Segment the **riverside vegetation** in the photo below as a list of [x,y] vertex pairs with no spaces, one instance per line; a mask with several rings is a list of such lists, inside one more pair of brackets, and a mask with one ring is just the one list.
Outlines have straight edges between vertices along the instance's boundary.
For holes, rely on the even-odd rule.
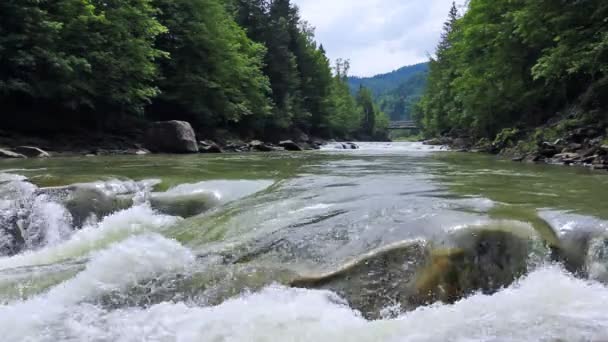
[[450,143],[460,149],[476,149],[510,156],[517,160],[544,161],[571,164],[582,164],[608,170],[608,19],[608,3],[601,0],[578,1],[524,0],[506,1],[472,0],[462,17],[454,4],[435,55],[431,61],[427,88],[416,110],[416,118],[424,126],[426,137],[439,137],[434,143]]
[[350,65],[347,60],[337,60],[333,70],[323,48],[314,39],[313,28],[300,18],[298,8],[288,0],[186,0],[177,2],[168,0],[86,0],[30,1],[9,0],[0,2],[0,105],[2,109],[2,144],[31,145],[36,139],[21,139],[17,133],[35,137],[53,148],[76,149],[84,145],[105,149],[138,150],[133,142],[139,142],[149,121],[180,120],[189,122],[200,137],[223,140],[257,138],[275,142],[304,134],[325,138],[360,139],[379,139],[386,135],[387,118],[373,104],[365,89],[353,97],[346,82]]

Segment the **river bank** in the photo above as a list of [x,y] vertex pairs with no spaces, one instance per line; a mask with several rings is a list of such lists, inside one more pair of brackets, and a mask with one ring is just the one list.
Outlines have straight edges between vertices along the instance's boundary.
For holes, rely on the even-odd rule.
[[[335,140],[327,140],[317,137],[312,137],[300,132],[289,135],[283,139],[264,139],[246,138],[227,132],[219,132],[208,139],[204,134],[193,131],[188,123],[179,121],[170,121],[166,122],[152,123],[148,127],[131,128],[122,132],[84,132],[49,135],[40,135],[26,134],[4,131],[0,131],[0,158],[23,158],[83,156],[124,155],[143,155],[151,153],[226,153],[294,151],[317,150],[323,145],[335,142]],[[339,143],[345,149],[356,149],[357,145],[353,143]],[[169,125],[159,130],[152,131],[155,124]]]
[[502,130],[492,142],[488,138],[476,139],[461,131],[452,131],[441,137],[425,141],[429,145],[441,145],[448,146],[456,151],[489,153],[517,162],[522,162],[586,167],[596,170],[608,170],[608,119],[606,115],[595,113],[575,113],[571,114],[549,122],[544,125],[535,128],[523,127],[515,127]]

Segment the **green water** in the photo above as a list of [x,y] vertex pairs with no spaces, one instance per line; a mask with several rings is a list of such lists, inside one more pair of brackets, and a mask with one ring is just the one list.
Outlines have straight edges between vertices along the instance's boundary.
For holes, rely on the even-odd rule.
[[[274,289],[272,283],[329,290],[345,296],[352,308],[362,311],[365,317],[385,317],[382,311],[400,299],[403,312],[393,308],[389,317],[395,317],[435,299],[452,302],[474,294],[470,289],[493,293],[501,287],[491,282],[499,278],[507,286],[530,271],[554,279],[556,286],[575,281],[560,270],[541,266],[557,253],[588,277],[601,280],[605,274],[603,240],[568,240],[573,232],[594,232],[600,235],[608,231],[608,173],[568,167],[514,163],[486,155],[442,151],[413,143],[376,144],[361,144],[360,151],[331,150],[296,153],[251,153],[247,154],[118,156],[11,160],[0,161],[0,172],[22,175],[39,188],[96,182],[109,188],[119,180],[126,183],[156,179],[160,181],[130,208],[94,222],[60,242],[36,247],[11,257],[0,257],[0,305],[0,310],[16,310],[27,316],[40,305],[72,309],[76,314],[58,314],[8,336],[27,337],[30,330],[51,339],[63,336],[80,337],[60,320],[66,315],[80,324],[91,315],[110,325],[114,316],[147,314],[163,301],[202,310],[213,304],[220,311],[236,304],[226,301],[249,291],[271,291],[271,298],[262,297],[270,308],[284,288]],[[155,211],[146,204],[147,195],[164,192],[179,196],[208,191],[218,195],[218,204],[205,212],[182,219]],[[595,336],[584,319],[608,326],[608,322],[594,316],[594,300],[571,308],[584,317],[574,337]],[[534,336],[535,325],[528,317],[522,323],[499,291],[493,299],[520,323]],[[51,206],[42,211],[49,230],[59,226]],[[485,321],[490,332],[509,331],[509,322]],[[551,316],[550,303],[540,299],[536,314]],[[388,335],[386,330],[370,326],[370,341]],[[526,296],[540,296],[533,279],[524,291]],[[432,308],[440,316],[449,314],[451,305]],[[608,293],[602,285],[596,285],[600,302]],[[183,309],[189,319],[207,313]],[[336,299],[318,306],[335,311]],[[291,313],[310,308],[295,301]],[[255,314],[256,310],[246,305],[237,312]],[[15,192],[2,192],[3,200],[12,200]],[[70,287],[78,288],[78,299],[72,298]],[[571,291],[590,292],[584,284]],[[282,326],[298,326],[304,317]],[[558,296],[567,289],[559,287],[551,290]],[[174,313],[162,311],[159,317],[170,318]],[[324,320],[315,329],[328,329]],[[235,318],[232,313],[225,313],[227,322]],[[348,334],[340,337],[332,340],[348,340]],[[564,322],[577,321],[572,315]],[[476,342],[493,339],[473,338]],[[497,277],[486,280],[491,272]],[[472,329],[467,336],[477,336]]]

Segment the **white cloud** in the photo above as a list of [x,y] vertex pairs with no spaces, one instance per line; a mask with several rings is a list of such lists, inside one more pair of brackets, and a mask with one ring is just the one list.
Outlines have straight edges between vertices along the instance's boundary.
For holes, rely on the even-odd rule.
[[300,7],[301,17],[316,28],[316,37],[318,42],[322,43],[331,59],[343,58],[351,60],[351,75],[368,76],[393,70],[403,66],[426,61],[437,45],[442,27],[453,0],[292,0]]

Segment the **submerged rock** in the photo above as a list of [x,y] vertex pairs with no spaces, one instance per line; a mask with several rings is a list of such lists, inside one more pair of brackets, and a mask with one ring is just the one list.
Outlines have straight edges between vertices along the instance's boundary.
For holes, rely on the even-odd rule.
[[199,152],[202,153],[223,153],[222,149],[219,145],[212,141],[200,141],[199,144]]
[[153,152],[176,153],[198,153],[198,146],[194,131],[188,122],[174,120],[174,121],[154,122],[147,131],[145,137],[147,148]]
[[527,271],[528,257],[532,252],[533,240],[537,238],[535,230],[528,226],[520,227],[517,223],[511,232],[509,226],[491,225],[484,227],[474,227],[457,231],[451,234],[449,245],[442,247],[434,247],[429,243],[418,241],[406,241],[387,246],[370,252],[330,272],[324,274],[303,276],[291,282],[290,286],[331,290],[345,298],[352,307],[360,311],[366,318],[375,319],[386,316],[386,309],[390,307],[398,313],[438,301],[453,302],[478,291],[492,293],[511,284]]
[[220,203],[219,195],[210,191],[205,191],[203,192],[197,192],[189,194],[154,193],[150,197],[150,204],[152,208],[164,214],[174,216],[179,216],[184,218],[188,218],[202,213],[216,206]]
[[416,275],[428,259],[429,251],[427,244],[420,241],[404,241],[375,250],[341,266],[337,270],[323,274],[304,276],[294,280],[289,284],[294,287],[321,289],[330,290],[339,294],[349,302],[350,306],[360,311],[366,318],[379,318],[383,309],[399,304],[406,309],[413,309],[409,305],[409,299],[416,295]]
[[0,147],[0,158],[6,158],[17,159],[22,158],[20,159],[27,158],[25,155],[10,151],[11,150],[1,149]]
[[303,148],[291,140],[287,140],[279,142],[279,146],[284,148],[285,150],[290,151],[301,151],[304,149]]
[[46,158],[51,156],[49,153],[37,147],[29,146],[20,146],[13,149],[14,151],[27,157],[34,158]]
[[90,218],[100,219],[117,211],[126,209],[132,206],[133,203],[132,196],[126,195],[119,196],[115,195],[108,195],[99,189],[85,186],[72,186],[63,189],[68,193],[63,204],[72,216],[74,226],[78,228],[83,226]]

